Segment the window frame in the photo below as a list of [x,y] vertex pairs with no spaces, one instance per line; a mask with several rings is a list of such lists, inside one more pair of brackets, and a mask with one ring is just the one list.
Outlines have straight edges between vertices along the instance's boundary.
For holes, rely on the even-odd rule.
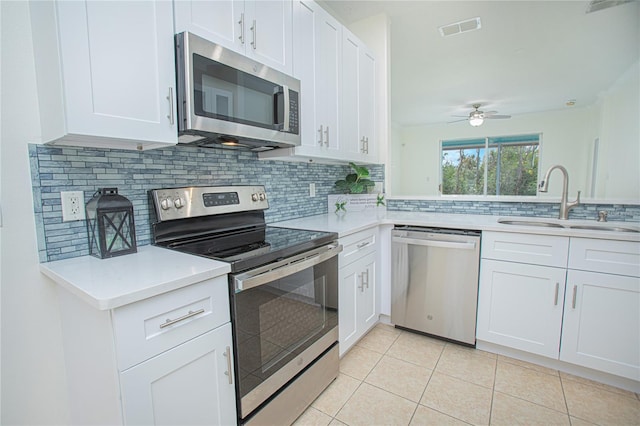
[[[472,148],[474,141],[484,140],[484,144],[481,149],[485,149],[484,158],[489,154],[489,149],[498,146],[502,143],[506,146],[529,145],[533,145],[524,143],[527,138],[533,138],[537,136],[538,153],[537,176],[539,180],[541,171],[542,161],[543,136],[542,132],[528,133],[510,135],[488,136],[469,138],[443,139],[439,139],[439,179],[438,192],[440,197],[447,198],[471,198],[475,199],[479,198],[508,199],[514,199],[521,200],[534,199],[538,197],[538,189],[535,195],[505,195],[487,194],[489,167],[485,164],[483,176],[483,194],[443,194],[443,181],[444,177],[443,160],[443,153],[446,143],[450,143],[453,147],[457,141],[459,143],[468,142]],[[510,139],[516,139],[518,138],[524,139],[521,141],[514,140],[511,144],[509,141],[491,143],[492,141]]]

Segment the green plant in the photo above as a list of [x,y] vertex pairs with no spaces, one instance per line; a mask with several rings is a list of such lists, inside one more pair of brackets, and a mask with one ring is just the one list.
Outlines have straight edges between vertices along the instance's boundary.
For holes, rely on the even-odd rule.
[[335,186],[341,193],[354,194],[366,193],[370,188],[375,186],[375,183],[369,179],[370,174],[367,168],[362,166],[358,166],[352,162],[349,164],[355,173],[348,174],[345,179],[342,179],[335,182]]

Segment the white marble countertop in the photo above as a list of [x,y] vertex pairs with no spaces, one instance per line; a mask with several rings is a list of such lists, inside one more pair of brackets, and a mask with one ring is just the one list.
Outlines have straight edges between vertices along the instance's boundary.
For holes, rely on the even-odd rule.
[[[640,241],[640,233],[569,228],[569,226],[603,226],[628,228],[640,230],[640,226],[636,223],[620,222],[613,222],[599,223],[594,220],[562,220],[549,218],[455,214],[392,211],[377,210],[372,212],[349,212],[339,215],[332,213],[318,215],[278,222],[268,224],[272,226],[335,232],[341,237],[379,225],[406,225],[478,230],[566,236],[573,237],[608,239],[627,241]],[[563,228],[539,226],[504,224],[498,222],[499,219],[552,223],[562,225]]]
[[85,256],[40,264],[41,272],[72,293],[99,310],[106,310],[115,308],[219,276],[227,274],[230,270],[229,264],[154,246],[141,246],[136,253],[102,260],[92,256]]

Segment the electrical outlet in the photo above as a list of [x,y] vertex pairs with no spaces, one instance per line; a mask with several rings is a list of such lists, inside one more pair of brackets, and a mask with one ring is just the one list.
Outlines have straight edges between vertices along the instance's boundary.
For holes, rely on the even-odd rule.
[[315,183],[310,183],[309,186],[309,196],[311,197],[315,197],[316,193],[316,190]]
[[83,191],[61,191],[62,212],[63,222],[70,221],[81,220],[85,220],[85,208]]

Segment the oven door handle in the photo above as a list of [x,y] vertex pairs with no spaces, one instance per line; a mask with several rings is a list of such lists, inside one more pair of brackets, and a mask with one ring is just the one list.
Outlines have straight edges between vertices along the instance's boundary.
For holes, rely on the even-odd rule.
[[332,244],[327,246],[271,264],[265,266],[260,268],[233,276],[234,287],[236,292],[247,290],[299,272],[319,264],[337,255],[342,251],[343,247],[339,245]]

